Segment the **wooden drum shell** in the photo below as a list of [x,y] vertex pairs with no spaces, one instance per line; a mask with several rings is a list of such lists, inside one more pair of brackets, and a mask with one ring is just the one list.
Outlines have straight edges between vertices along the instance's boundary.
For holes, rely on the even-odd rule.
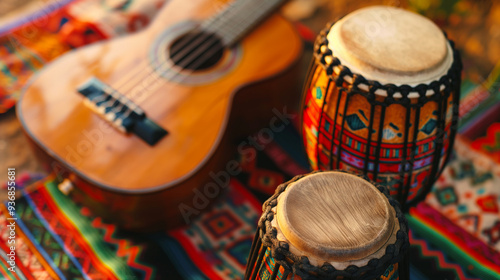
[[[302,136],[311,167],[315,170],[329,170],[340,169],[367,176],[375,182],[382,183],[389,188],[391,194],[403,204],[412,204],[422,199],[442,171],[451,152],[455,136],[458,116],[459,92],[461,63],[457,52],[453,48],[453,42],[449,41],[454,53],[454,62],[447,75],[429,85],[407,86],[381,85],[375,81],[367,81],[360,75],[354,74],[339,62],[328,48],[326,37],[327,27],[317,39],[313,61],[304,88],[302,104]],[[386,97],[373,92],[377,89],[383,89],[387,92]],[[428,91],[435,93],[429,95]]]
[[[280,234],[273,221],[278,216],[273,212],[277,205],[279,195],[283,193],[290,185],[304,177],[322,173],[322,171],[317,171],[309,174],[298,176],[278,187],[275,194],[265,202],[263,207],[264,211],[259,221],[258,228],[252,244],[251,251],[249,256],[244,279],[295,279],[312,279],[316,280],[331,279],[354,279],[359,280],[380,279],[384,280],[409,279],[408,238],[408,226],[403,213],[395,200],[389,198],[389,202],[395,211],[399,228],[396,235],[396,241],[383,250],[384,255],[378,259],[371,255],[367,258],[370,260],[366,266],[358,267],[354,265],[349,265],[343,270],[336,270],[332,265],[325,261],[322,266],[314,265],[313,256],[292,254],[293,244],[288,241],[280,241],[278,237]],[[379,185],[378,189],[385,197],[389,196],[386,188]]]
[[[249,275],[244,278],[247,279],[272,280],[278,279],[283,280],[287,279],[302,280],[303,278],[298,275],[294,275],[291,270],[287,270],[276,261],[272,256],[271,249],[260,242],[260,239],[264,237],[260,235],[260,231],[258,231],[255,239],[259,241],[257,245],[252,247],[246,273]],[[403,276],[408,274],[409,258],[408,260],[409,255],[407,253],[401,262],[390,265],[382,275],[376,279],[383,280],[398,280],[409,279],[409,276]],[[260,270],[255,271],[259,266]],[[341,277],[336,279],[342,279]]]

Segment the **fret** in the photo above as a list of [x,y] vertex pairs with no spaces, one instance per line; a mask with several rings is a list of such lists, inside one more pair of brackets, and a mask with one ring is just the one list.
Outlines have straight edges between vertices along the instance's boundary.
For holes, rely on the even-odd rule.
[[205,30],[218,35],[221,39],[224,45],[229,46],[233,44],[254,27],[262,20],[280,6],[283,0],[236,0],[225,9],[216,15],[203,22],[201,26]]

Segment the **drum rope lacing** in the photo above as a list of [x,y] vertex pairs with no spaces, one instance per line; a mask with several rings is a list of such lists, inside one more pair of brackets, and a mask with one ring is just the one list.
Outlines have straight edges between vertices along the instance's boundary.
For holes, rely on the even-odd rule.
[[[419,101],[424,102],[438,100],[442,92],[448,92],[455,88],[458,80],[458,86],[460,86],[460,78],[462,69],[462,65],[459,53],[454,46],[454,42],[448,38],[444,31],[444,35],[450,45],[453,52],[453,62],[446,74],[429,84],[420,84],[413,86],[405,84],[398,86],[394,84],[382,84],[378,81],[365,79],[363,75],[354,73],[346,66],[341,64],[340,59],[333,55],[332,50],[328,48],[329,41],[326,37],[334,23],[329,23],[320,33],[315,42],[314,49],[314,57],[321,62],[331,80],[335,82],[338,87],[342,86],[346,82],[346,78],[353,80],[348,86],[349,90],[353,90],[370,94],[367,98],[371,99],[375,99],[375,91],[379,90],[383,90],[387,92],[387,96],[385,100],[378,105],[402,104],[411,103],[409,94],[415,92],[419,95]],[[340,68],[340,73],[334,77],[334,67]],[[369,88],[368,92],[359,88],[360,85],[364,85]],[[434,91],[434,94],[426,96],[428,90]],[[401,97],[393,96],[398,93],[401,94]],[[326,62],[327,56],[330,62]],[[444,86],[444,91],[440,88]]]
[[[414,140],[407,139],[409,134],[406,130],[403,146],[407,148],[409,141],[416,143],[416,139],[420,109],[428,102],[434,102],[438,104],[436,112],[437,117],[436,138],[436,146],[433,155],[432,169],[429,178],[434,178],[440,175],[450,157],[456,133],[456,128],[458,124],[458,105],[460,90],[462,65],[459,52],[455,49],[453,41],[448,39],[445,32],[444,34],[450,45],[453,52],[453,62],[446,74],[429,84],[419,84],[415,86],[405,85],[385,84],[372,80],[368,80],[360,74],[352,73],[348,67],[341,64],[339,58],[335,57],[328,45],[327,34],[335,22],[327,24],[315,41],[314,52],[314,60],[323,67],[330,80],[328,86],[333,83],[341,93],[347,96],[345,104],[346,109],[351,96],[358,94],[364,96],[372,107],[372,114],[374,106],[381,106],[381,127],[384,120],[385,109],[390,105],[399,104],[406,108],[406,117],[408,122],[411,114],[410,110],[415,108]],[[406,202],[408,198],[415,157],[413,148],[408,156],[407,150],[403,149],[401,165],[406,167],[401,169],[400,174],[401,185],[398,189],[397,199],[402,204]],[[441,152],[443,145],[443,139],[438,139],[445,136],[446,106],[450,95],[453,95],[452,115],[451,126],[449,134],[449,147],[446,153],[445,158],[440,168]],[[382,131],[378,136],[376,141],[372,141],[373,125],[374,120],[370,117],[370,123],[368,128],[369,134],[367,138],[368,146],[375,144],[377,150],[374,154],[379,154],[382,141]],[[425,186],[409,204],[404,205],[405,208],[418,203],[430,190],[434,181],[427,180]],[[373,180],[377,182],[379,160],[377,156],[374,162]],[[368,161],[369,153],[366,153],[363,174],[368,174]],[[387,96],[377,95],[376,90],[383,90],[387,92]],[[410,93],[418,93],[418,97],[410,99]],[[337,160],[337,167],[331,166],[332,169],[339,169],[340,160]],[[313,75],[316,68],[312,67],[309,75]],[[363,85],[369,89],[365,91],[359,87]],[[343,124],[339,135],[343,135],[344,124]],[[409,179],[404,178],[405,173],[409,174]],[[341,69],[337,74],[333,68]],[[427,94],[429,90],[434,91],[432,95]],[[412,103],[412,99],[417,99],[417,103]],[[339,155],[342,149],[338,148]],[[331,158],[335,155],[331,152]],[[346,79],[351,80],[350,84]]]
[[[270,249],[272,256],[276,262],[271,279],[276,279],[277,274],[280,266],[284,268],[284,272],[281,279],[286,279],[290,273],[300,276],[304,280],[313,280],[336,279],[339,277],[344,277],[344,279],[357,279],[362,280],[375,279],[382,275],[390,265],[401,261],[409,247],[408,230],[408,223],[397,201],[390,197],[389,193],[385,187],[375,185],[380,192],[389,200],[389,204],[394,208],[400,229],[396,232],[396,239],[395,243],[387,245],[384,256],[379,259],[375,258],[368,261],[367,265],[362,267],[351,265],[343,270],[338,270],[330,264],[326,262],[320,266],[311,265],[307,256],[297,256],[289,251],[290,245],[286,242],[277,240],[277,229],[273,227],[271,223],[274,218],[273,208],[277,206],[277,200],[279,195],[284,192],[289,185],[308,175],[298,175],[288,182],[278,186],[274,195],[269,198],[263,205],[263,213],[258,224],[258,230],[255,236],[248,262],[252,264],[258,259],[254,268],[247,265],[247,271],[245,279],[255,279],[262,266],[263,257],[268,248]],[[360,175],[355,175],[366,180],[366,176]],[[313,174],[324,171],[316,171],[309,174]],[[253,270],[252,276],[248,278],[249,274]],[[338,170],[336,172],[347,172]],[[257,248],[261,250],[259,254]]]

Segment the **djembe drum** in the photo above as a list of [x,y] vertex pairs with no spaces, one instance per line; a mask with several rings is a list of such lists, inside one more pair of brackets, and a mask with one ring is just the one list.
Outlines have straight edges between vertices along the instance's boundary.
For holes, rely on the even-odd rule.
[[321,32],[315,43],[314,56],[305,87],[302,104],[302,134],[310,164],[314,170],[341,169],[363,174],[389,188],[391,194],[403,204],[409,205],[422,199],[440,174],[451,153],[457,125],[461,69],[460,57],[453,44],[435,24],[422,16],[397,8],[381,6],[374,6],[359,10],[341,19]]
[[408,279],[409,275],[406,251],[409,245],[408,240],[407,223],[397,201],[391,198],[386,188],[382,186],[377,186],[361,177],[342,171],[319,171],[306,175],[298,176],[290,181],[278,186],[274,195],[265,202],[247,265],[245,279],[367,279]]

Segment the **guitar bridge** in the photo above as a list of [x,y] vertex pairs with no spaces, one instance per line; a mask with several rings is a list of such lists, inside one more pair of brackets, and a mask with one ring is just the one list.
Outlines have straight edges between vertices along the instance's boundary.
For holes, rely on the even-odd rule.
[[169,133],[147,117],[144,111],[136,104],[126,96],[94,77],[92,77],[76,90],[84,96],[84,104],[91,108],[95,112],[111,124],[117,129],[124,133],[133,133],[150,145],[153,145]]

